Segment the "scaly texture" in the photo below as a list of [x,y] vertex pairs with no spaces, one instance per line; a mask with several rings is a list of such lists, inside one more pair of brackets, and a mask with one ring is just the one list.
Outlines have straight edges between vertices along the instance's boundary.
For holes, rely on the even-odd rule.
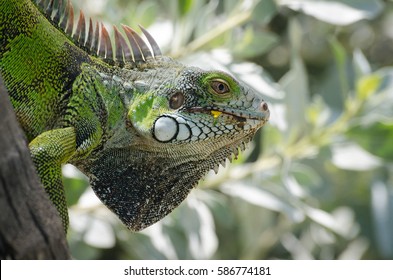
[[231,76],[221,71],[207,71],[194,67],[188,67],[162,55],[158,45],[147,31],[141,28],[147,39],[147,43],[130,27],[122,26],[124,34],[115,27],[113,41],[104,25],[86,19],[84,14],[80,11],[77,23],[74,23],[74,10],[69,1],[55,0],[30,2],[26,0],[3,0],[0,5],[0,71],[3,76],[18,118],[30,142],[29,147],[42,183],[62,217],[65,229],[68,225],[68,217],[61,177],[61,165],[71,162],[89,177],[94,191],[104,204],[110,209],[132,230],[140,230],[163,218],[182,202],[204,174],[212,169],[217,172],[219,164],[224,164],[226,159],[236,158],[239,151],[269,119],[268,105],[254,92]]

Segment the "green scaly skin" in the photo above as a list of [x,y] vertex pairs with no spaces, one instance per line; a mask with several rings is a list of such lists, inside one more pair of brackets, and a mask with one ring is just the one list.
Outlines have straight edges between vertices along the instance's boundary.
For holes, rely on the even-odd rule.
[[228,158],[236,157],[238,152],[269,119],[269,111],[265,102],[254,92],[228,74],[218,71],[205,71],[198,68],[185,66],[164,56],[148,59],[143,63],[112,63],[79,46],[69,35],[51,22],[41,9],[29,0],[3,0],[0,4],[0,70],[8,91],[18,119],[28,139],[32,157],[43,186],[60,214],[66,230],[68,226],[68,215],[61,174],[61,165],[71,162],[89,177],[94,191],[104,204],[116,214],[129,229],[138,231],[158,221],[180,204],[205,173],[212,169],[216,170]]

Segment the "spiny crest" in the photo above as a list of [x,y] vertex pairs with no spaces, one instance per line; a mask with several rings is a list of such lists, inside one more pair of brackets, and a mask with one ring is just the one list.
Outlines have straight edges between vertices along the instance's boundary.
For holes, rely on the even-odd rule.
[[87,25],[83,11],[80,11],[79,18],[75,27],[74,24],[74,8],[69,0],[34,0],[37,5],[51,22],[70,36],[77,45],[85,50],[90,54],[101,58],[107,62],[113,64],[115,63],[136,65],[144,63],[150,60],[158,60],[162,55],[159,46],[150,34],[141,26],[139,26],[146,38],[150,47],[147,44],[133,29],[125,25],[121,25],[126,36],[122,35],[115,25],[113,26],[114,34],[114,46],[107,30],[103,24],[96,22],[94,29],[91,17]]
[[248,143],[251,139],[246,139],[240,143],[239,146],[235,147],[229,148],[229,152],[226,156],[221,158],[218,162],[215,162],[211,168],[216,174],[218,173],[220,165],[224,167],[225,169],[226,165],[226,160],[228,159],[231,164],[233,160],[233,159],[237,160],[239,155],[239,151],[245,151],[247,147]]

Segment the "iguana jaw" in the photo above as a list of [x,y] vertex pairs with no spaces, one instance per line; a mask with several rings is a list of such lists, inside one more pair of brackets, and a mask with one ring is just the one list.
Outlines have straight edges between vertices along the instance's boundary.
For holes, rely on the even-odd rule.
[[253,112],[248,111],[230,108],[210,107],[193,107],[185,110],[189,113],[199,113],[212,114],[216,119],[222,114],[231,117],[235,120],[240,123],[244,123],[248,120],[257,120],[261,121],[261,126],[268,121],[270,114],[266,102],[260,103],[261,111],[251,111]]

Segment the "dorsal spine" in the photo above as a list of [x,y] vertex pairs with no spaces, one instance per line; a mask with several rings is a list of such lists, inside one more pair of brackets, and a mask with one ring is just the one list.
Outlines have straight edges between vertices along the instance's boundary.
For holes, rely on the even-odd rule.
[[95,27],[91,18],[87,24],[83,11],[80,11],[78,21],[75,27],[74,16],[74,8],[69,0],[34,0],[35,3],[46,18],[55,26],[71,38],[74,43],[91,55],[98,57],[111,64],[117,63],[122,64],[140,65],[152,60],[158,60],[162,55],[160,48],[154,39],[143,27],[139,26],[147,39],[147,43],[131,28],[125,25],[121,25],[126,35],[124,37],[119,30],[114,26],[114,40],[113,44],[108,32],[103,23],[96,22]]

